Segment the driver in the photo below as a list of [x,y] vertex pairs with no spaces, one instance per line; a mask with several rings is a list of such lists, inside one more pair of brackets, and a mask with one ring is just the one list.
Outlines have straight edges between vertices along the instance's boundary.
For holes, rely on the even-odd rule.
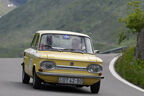
[[52,36],[47,36],[46,41],[46,46],[45,44],[46,49],[52,48]]
[[42,41],[41,39],[40,50],[47,50],[51,48],[52,48],[52,36],[45,36],[47,37],[43,36]]

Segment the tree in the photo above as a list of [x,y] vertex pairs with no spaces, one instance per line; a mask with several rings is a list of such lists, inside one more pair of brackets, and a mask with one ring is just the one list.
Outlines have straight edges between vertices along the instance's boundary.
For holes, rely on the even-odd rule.
[[[126,27],[128,28],[130,32],[137,35],[137,41],[135,53],[135,56],[137,59],[144,60],[144,11],[141,7],[140,4],[142,3],[139,1],[133,1],[128,3],[128,8],[129,6],[130,10],[127,17],[125,17],[121,19],[120,18],[120,22],[125,23]],[[121,37],[122,39],[122,36]]]

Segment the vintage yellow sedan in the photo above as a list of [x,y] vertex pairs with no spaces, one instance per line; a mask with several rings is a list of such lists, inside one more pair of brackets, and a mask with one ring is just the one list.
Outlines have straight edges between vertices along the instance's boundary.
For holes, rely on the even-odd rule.
[[28,84],[30,80],[30,78],[33,78],[33,88],[37,89],[41,87],[41,85],[46,83],[50,84],[61,85],[72,85],[77,87],[81,87],[85,86],[90,87],[92,93],[98,93],[100,88],[100,80],[104,78],[102,75],[102,63],[103,61],[99,58],[95,56],[95,52],[93,49],[90,37],[87,35],[79,33],[66,31],[50,30],[41,30],[36,32],[33,39],[31,44],[31,48],[26,49],[24,52],[24,61],[22,64],[22,70],[23,68],[22,75],[22,81],[24,84]]

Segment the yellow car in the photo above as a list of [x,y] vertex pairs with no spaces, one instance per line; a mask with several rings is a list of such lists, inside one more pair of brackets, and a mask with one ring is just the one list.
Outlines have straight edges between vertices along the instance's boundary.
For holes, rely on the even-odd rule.
[[91,92],[93,93],[97,93],[99,92],[100,84],[101,79],[103,79],[102,72],[102,63],[103,61],[99,58],[95,56],[95,53],[92,46],[90,37],[87,35],[79,33],[66,31],[48,30],[42,30],[36,32],[33,39],[31,44],[31,48],[25,50],[24,53],[24,61],[22,64],[22,70],[23,68],[22,75],[22,81],[24,84],[28,84],[30,80],[30,78],[33,78],[33,88],[37,89],[41,87],[41,85],[46,83],[50,84],[63,85],[72,85],[77,87],[90,86]]

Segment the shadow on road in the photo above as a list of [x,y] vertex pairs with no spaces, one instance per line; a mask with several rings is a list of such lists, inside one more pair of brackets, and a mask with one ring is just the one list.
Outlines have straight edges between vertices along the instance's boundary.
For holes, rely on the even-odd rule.
[[74,93],[86,93],[90,94],[90,92],[83,89],[84,88],[79,88],[72,86],[65,86],[51,85],[43,85],[41,89],[40,90],[50,91],[61,92]]
[[79,88],[72,86],[66,86],[52,85],[47,85],[49,84],[45,85],[47,84],[41,86],[41,88],[39,89],[33,89],[32,84],[33,83],[27,84],[23,84],[20,82],[10,82],[12,86],[11,87],[15,88],[13,87],[17,88],[16,87],[19,89],[26,90],[30,90],[28,91],[32,90],[35,91],[33,90],[40,91],[54,92],[69,93],[84,94],[91,94],[89,89],[89,92],[88,90],[84,90],[85,88],[84,87],[80,88]]

